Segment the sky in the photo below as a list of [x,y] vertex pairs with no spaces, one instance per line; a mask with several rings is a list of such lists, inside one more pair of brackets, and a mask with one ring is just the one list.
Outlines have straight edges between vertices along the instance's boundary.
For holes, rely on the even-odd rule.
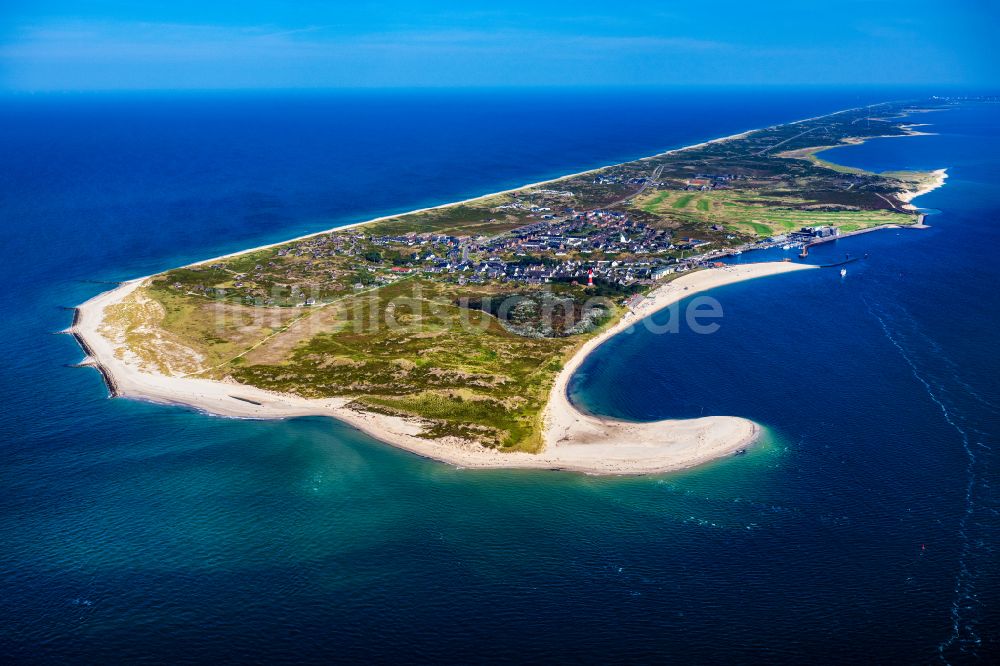
[[0,90],[15,91],[444,87],[759,85],[800,86],[804,85],[943,86],[953,89],[997,89],[1000,57],[990,47],[991,32],[1000,22],[1000,2],[989,0],[756,0],[552,2],[545,0],[495,2],[386,1],[248,0],[0,0]]

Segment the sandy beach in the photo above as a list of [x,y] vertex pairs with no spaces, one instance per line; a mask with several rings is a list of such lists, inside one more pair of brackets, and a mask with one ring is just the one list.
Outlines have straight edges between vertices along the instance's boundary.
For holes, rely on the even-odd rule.
[[928,193],[944,185],[948,175],[946,169],[942,168],[930,172],[933,176],[921,187],[915,190],[903,192],[897,197],[901,200],[905,202],[905,208],[916,211],[919,208],[911,203],[915,198]]
[[[514,193],[539,186],[555,184],[578,176],[595,173],[617,165],[613,164],[596,167],[579,172],[559,176],[555,178],[527,184],[516,187],[475,196],[465,199],[383,216],[353,223],[346,224],[260,246],[244,249],[195,262],[188,266],[193,266],[221,260],[256,251],[275,247],[331,233],[343,231],[408,215],[416,214],[469,203],[497,196]],[[764,128],[757,128],[661,152],[634,160],[635,161],[649,161],[663,156],[737,139]],[[806,122],[816,118],[809,118],[790,123]],[[852,110],[848,109],[826,115],[834,115]]]
[[[357,222],[345,224],[299,236],[200,260],[187,265],[192,266],[214,262],[244,254],[270,248],[327,234],[344,231],[395,218],[473,202],[492,197],[513,193],[540,186],[555,184],[579,176],[598,172],[616,166],[616,164],[597,167],[503,190],[479,195],[465,199],[388,215]],[[754,128],[737,133],[667,150],[641,158],[637,158],[633,161],[651,161],[660,157],[719,143],[723,143],[744,137],[754,132],[765,130],[776,125]],[[793,125],[857,110],[863,107],[854,107],[830,113],[792,121],[783,124]],[[910,197],[918,196],[921,192]]]
[[[539,454],[503,453],[453,438],[434,440],[419,437],[423,427],[418,421],[350,409],[350,398],[308,399],[238,384],[190,377],[168,376],[141,369],[138,362],[99,331],[105,308],[122,300],[149,278],[131,280],[80,305],[72,332],[82,344],[90,362],[101,370],[113,395],[190,407],[215,415],[239,418],[286,418],[313,414],[334,417],[384,442],[433,459],[468,468],[532,468],[563,469],[598,474],[640,474],[670,471],[697,465],[732,453],[752,443],[761,429],[749,420],[728,416],[634,424],[584,414],[571,404],[566,391],[570,377],[587,355],[610,338],[653,313],[691,295],[734,282],[811,268],[801,264],[770,262],[704,270],[685,275],[652,292],[640,308],[597,337],[584,343],[556,378],[544,414],[543,450]],[[408,214],[423,212],[554,183],[609,168],[604,166],[493,193],[336,227],[196,262],[203,264],[324,234],[346,230]],[[756,130],[747,131],[658,153],[643,160],[740,138]],[[913,193],[906,201],[931,190],[933,186]],[[936,186],[944,181],[942,169]]]
[[[468,203],[545,185],[550,185],[579,176],[598,172],[617,165],[613,164],[594,168],[516,187],[475,196],[462,200],[387,215],[354,223],[350,223],[295,237],[206,259],[195,262],[190,266],[203,264],[233,257],[239,255],[307,239],[326,234],[343,231],[407,215],[415,214]],[[754,132],[768,129],[777,125],[750,129],[737,133],[667,150],[641,158],[637,158],[633,161],[650,161],[661,157],[718,143],[722,143],[744,137]],[[830,113],[792,121],[783,124],[794,125],[857,110],[863,107],[855,107]]]
[[329,416],[342,421],[386,443],[432,459],[467,468],[524,468],[561,469],[597,474],[647,474],[683,469],[729,455],[753,442],[760,428],[750,420],[728,416],[640,423],[624,422],[581,413],[570,401],[566,392],[569,379],[585,358],[607,340],[654,313],[682,299],[710,289],[745,280],[814,268],[806,265],[783,262],[769,262],[703,270],[687,274],[651,292],[649,299],[611,328],[584,344],[564,367],[555,380],[544,416],[544,448],[539,454],[504,453],[454,438],[431,440],[419,436],[423,427],[418,421],[349,409],[347,398],[307,399],[239,384],[198,378],[169,376],[140,369],[139,364],[100,331],[106,307],[122,301],[148,278],[129,281],[80,305],[74,326],[70,329],[88,352],[87,362],[99,367],[116,396],[189,407],[223,417],[272,419],[311,415]]

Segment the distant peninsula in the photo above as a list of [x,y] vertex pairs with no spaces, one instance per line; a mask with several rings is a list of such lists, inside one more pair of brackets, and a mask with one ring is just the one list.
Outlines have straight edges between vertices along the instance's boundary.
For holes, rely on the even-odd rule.
[[567,382],[584,358],[607,339],[691,295],[729,283],[816,268],[792,261],[724,265],[721,258],[776,245],[805,256],[812,245],[882,228],[920,227],[924,217],[908,202],[945,182],[945,171],[872,173],[823,160],[822,150],[878,137],[920,134],[906,117],[943,106],[936,99],[875,105],[746,132],[636,160],[450,204],[341,227],[132,280],[79,305],[72,329],[92,364],[101,371],[113,395],[188,406],[221,416],[279,418],[316,414],[335,417],[383,441],[427,457],[467,467],[535,467],[610,474],[654,473],[686,468],[745,449],[761,432],[750,420],[728,416],[634,424],[583,413],[568,400]]

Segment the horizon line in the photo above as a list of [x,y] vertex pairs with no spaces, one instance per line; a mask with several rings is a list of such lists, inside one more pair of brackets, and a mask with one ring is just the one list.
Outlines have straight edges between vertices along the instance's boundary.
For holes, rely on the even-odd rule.
[[96,88],[40,89],[0,88],[0,96],[119,94],[131,94],[270,93],[407,92],[464,92],[547,91],[557,92],[578,90],[649,91],[693,90],[801,90],[805,91],[828,90],[857,90],[872,91],[885,90],[932,91],[944,95],[972,94],[977,95],[1000,95],[1000,90],[992,87],[948,84],[888,84],[866,83],[859,84],[813,83],[680,83],[676,84],[518,84],[470,85],[346,86],[304,86],[225,87],[135,88]]

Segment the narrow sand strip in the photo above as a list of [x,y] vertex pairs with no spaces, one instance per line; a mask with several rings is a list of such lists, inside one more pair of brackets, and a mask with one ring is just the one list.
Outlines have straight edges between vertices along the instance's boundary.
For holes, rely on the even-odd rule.
[[[578,176],[596,173],[624,163],[650,161],[665,156],[714,144],[727,142],[767,128],[754,129],[685,146],[668,150],[649,156],[616,164],[600,166],[590,169],[491,193],[479,195],[458,201],[446,203],[378,217],[359,222],[350,223],[276,242],[242,250],[195,262],[187,266],[193,266],[214,262],[261,250],[275,247],[323,235],[345,231],[371,224],[406,216],[470,203],[497,196],[514,193],[544,185],[553,185]],[[827,116],[816,116],[818,117],[795,121],[789,124],[805,122]],[[856,109],[847,109],[829,114],[835,115]]]
[[920,209],[911,202],[916,198],[931,192],[943,186],[948,176],[947,169],[942,168],[929,172],[934,175],[921,187],[915,190],[901,193],[898,197],[901,201],[905,202],[904,208],[915,211]]
[[[430,440],[419,437],[422,427],[417,421],[347,409],[348,398],[312,400],[242,385],[187,377],[170,377],[142,370],[125,355],[116,358],[116,345],[99,333],[105,307],[121,301],[148,278],[129,281],[82,304],[71,331],[89,353],[88,363],[98,366],[116,395],[167,404],[186,405],[214,415],[242,418],[283,418],[308,415],[333,416],[385,442],[417,454],[464,467],[557,468],[600,474],[641,474],[675,470],[700,464],[743,448],[757,437],[760,427],[746,419],[722,416],[648,423],[629,423],[583,414],[570,403],[566,391],[570,377],[586,356],[609,338],[656,311],[696,293],[735,282],[813,267],[805,265],[777,262],[705,270],[686,275],[653,292],[641,308],[604,333],[584,344],[556,378],[544,416],[543,450],[540,454],[501,453],[455,439]],[[345,230],[404,215],[457,205],[453,202],[338,227],[197,262],[201,264],[328,233]],[[467,199],[463,203],[562,181],[609,167],[598,168]],[[667,151],[635,161],[643,161],[741,137],[758,130],[748,131]],[[856,110],[848,109],[789,123],[794,124]],[[907,201],[934,188],[930,187],[908,194]],[[941,169],[933,187],[940,186],[946,174]]]
[[292,238],[199,261],[189,265],[198,265],[221,260],[252,252],[331,233],[343,231],[374,223],[404,216],[468,203],[492,197],[516,192],[544,185],[550,185],[579,176],[598,172],[628,162],[650,161],[665,156],[745,137],[751,133],[765,130],[784,125],[794,125],[858,110],[865,107],[854,107],[790,122],[757,128],[680,147],[671,149],[652,155],[611,165],[606,165],[586,170],[491,193],[476,196],[466,199],[384,216],[360,222],[350,223]]
[[469,468],[529,468],[562,469],[598,474],[645,474],[688,468],[729,454],[750,444],[760,431],[757,425],[746,419],[722,416],[643,423],[625,422],[584,414],[571,405],[566,392],[569,380],[584,358],[605,341],[657,311],[691,295],[731,283],[815,267],[783,262],[769,262],[703,270],[685,275],[652,292],[648,301],[613,327],[583,345],[556,378],[545,414],[544,448],[540,454],[503,453],[457,439],[428,440],[418,436],[422,428],[418,421],[347,409],[347,398],[307,399],[239,384],[187,377],[173,377],[142,370],[126,355],[116,356],[117,345],[99,331],[106,307],[121,301],[147,279],[129,281],[82,304],[72,332],[86,344],[93,362],[114,382],[118,395],[158,403],[188,406],[215,415],[244,418],[284,418],[309,415],[329,416],[347,423],[377,439],[429,458]]

